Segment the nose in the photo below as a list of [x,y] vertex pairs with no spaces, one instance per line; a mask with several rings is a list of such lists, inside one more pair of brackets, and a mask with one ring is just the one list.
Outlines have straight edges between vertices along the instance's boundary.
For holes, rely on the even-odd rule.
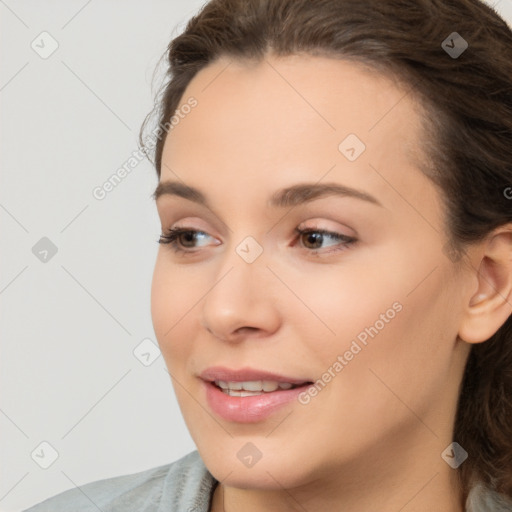
[[278,303],[275,296],[277,280],[267,267],[262,257],[251,263],[247,263],[234,252],[233,256],[225,260],[202,304],[201,319],[202,326],[215,337],[226,342],[236,343],[248,338],[260,338],[268,336],[278,330],[280,322]]

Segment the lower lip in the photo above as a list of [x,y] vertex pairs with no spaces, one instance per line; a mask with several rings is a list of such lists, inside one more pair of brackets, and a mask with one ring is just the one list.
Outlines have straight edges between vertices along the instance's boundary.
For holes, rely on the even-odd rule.
[[311,384],[300,386],[287,390],[280,390],[272,392],[264,392],[260,395],[242,397],[230,396],[221,391],[216,385],[211,382],[203,381],[206,388],[206,396],[207,402],[213,411],[224,419],[228,421],[243,423],[249,423],[261,421],[267,418],[274,412],[295,399],[302,392]]

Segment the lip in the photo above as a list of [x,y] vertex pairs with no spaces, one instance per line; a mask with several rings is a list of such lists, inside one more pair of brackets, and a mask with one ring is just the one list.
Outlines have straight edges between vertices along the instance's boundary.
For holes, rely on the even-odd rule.
[[297,378],[285,376],[279,374],[247,367],[235,370],[219,366],[214,366],[206,369],[199,375],[201,379],[212,382],[218,380],[236,382],[263,380],[281,382],[288,382],[292,384],[302,384],[307,382],[311,382],[311,379],[303,378]]
[[[297,396],[313,383],[306,379],[299,379],[259,370],[248,368],[233,370],[223,367],[212,367],[202,372],[200,376],[203,381],[203,386],[207,404],[215,414],[228,421],[242,423],[253,423],[265,420],[277,410],[294,401],[298,404]],[[280,382],[288,382],[300,386],[287,390],[278,389],[272,392],[265,392],[259,395],[243,397],[230,396],[221,391],[214,383],[215,380],[238,382],[254,380],[266,380]]]

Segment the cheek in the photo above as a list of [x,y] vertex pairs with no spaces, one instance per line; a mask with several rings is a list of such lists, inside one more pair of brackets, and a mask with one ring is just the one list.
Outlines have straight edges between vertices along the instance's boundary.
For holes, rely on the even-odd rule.
[[[392,283],[389,278],[382,279],[382,266],[379,273],[368,264],[361,263],[357,265],[346,263],[338,269],[329,270],[325,266],[311,267],[307,273],[286,275],[286,282],[291,283],[295,297],[282,303],[280,312],[285,321],[292,321],[299,335],[297,339],[310,339],[316,354],[324,354],[332,359],[333,354],[339,354],[349,349],[352,341],[358,337],[363,341],[369,338],[367,330],[376,324],[378,331],[387,330],[395,317],[400,316],[396,309],[401,309],[399,302],[403,297],[402,287],[396,280]],[[299,336],[303,333],[308,336]],[[385,321],[381,320],[382,315]]]
[[[408,296],[410,289],[405,293],[383,293],[378,301],[374,300],[363,308],[366,316],[362,326],[353,324],[352,335],[344,339],[341,355],[351,358],[344,367],[332,388],[332,399],[344,404],[344,409],[349,410],[358,420],[358,425],[364,424],[369,429],[397,429],[403,420],[415,421],[415,415],[423,418],[443,395],[443,387],[450,378],[453,345],[456,332],[454,319],[450,316],[450,300],[436,291],[442,289],[443,277],[438,273]],[[401,310],[388,308],[394,303],[399,303]],[[351,305],[351,311],[359,313],[358,305]],[[379,427],[372,421],[372,417],[379,417]],[[336,360],[336,354],[331,354],[330,361]],[[380,303],[383,296],[388,299]]]
[[151,313],[153,326],[160,349],[168,366],[170,361],[187,347],[193,344],[185,342],[192,334],[188,322],[193,312],[191,308],[197,300],[189,279],[185,273],[180,273],[166,261],[164,251],[161,249],[158,255],[154,270],[151,291]]
[[[341,403],[351,404],[352,410],[363,410],[370,405],[379,408],[382,414],[388,416],[401,404],[399,398],[410,405],[417,404],[418,409],[426,408],[427,399],[442,391],[440,386],[448,379],[454,340],[456,335],[457,318],[452,312],[455,306],[447,293],[442,292],[449,280],[449,272],[437,261],[425,260],[414,265],[410,265],[412,254],[404,250],[386,253],[375,259],[380,265],[350,265],[350,272],[328,273],[321,270],[308,276],[308,280],[298,277],[294,282],[294,291],[318,318],[302,309],[303,332],[310,340],[307,359],[314,362],[319,377],[324,376],[330,383],[320,392]],[[294,306],[294,315],[298,318],[299,306]]]

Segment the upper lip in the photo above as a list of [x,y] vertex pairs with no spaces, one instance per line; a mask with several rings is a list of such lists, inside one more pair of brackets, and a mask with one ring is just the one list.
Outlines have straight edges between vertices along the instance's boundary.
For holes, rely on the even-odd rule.
[[269,381],[284,382],[294,384],[301,384],[311,382],[310,380],[302,378],[296,378],[262,370],[246,367],[238,369],[231,369],[219,366],[210,367],[203,371],[200,376],[203,380],[212,382],[215,381],[236,382],[253,381]]

